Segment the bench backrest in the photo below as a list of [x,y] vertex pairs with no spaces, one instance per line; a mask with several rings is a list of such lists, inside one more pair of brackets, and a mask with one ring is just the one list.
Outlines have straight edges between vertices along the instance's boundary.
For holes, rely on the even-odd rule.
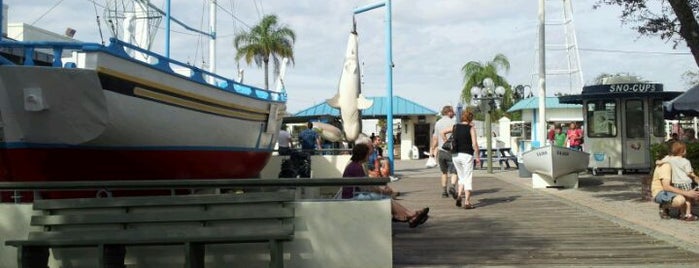
[[153,239],[153,244],[171,236],[173,241],[190,237],[193,241],[224,242],[232,237],[250,236],[251,241],[269,234],[285,236],[293,235],[294,208],[290,202],[294,200],[295,192],[288,190],[275,192],[261,192],[238,194],[218,194],[138,197],[126,197],[95,199],[35,200],[33,209],[43,211],[42,215],[32,216],[31,226],[43,227],[44,231],[30,233],[29,240],[54,239],[78,239],[82,236],[86,239],[127,240],[131,239],[136,240]]

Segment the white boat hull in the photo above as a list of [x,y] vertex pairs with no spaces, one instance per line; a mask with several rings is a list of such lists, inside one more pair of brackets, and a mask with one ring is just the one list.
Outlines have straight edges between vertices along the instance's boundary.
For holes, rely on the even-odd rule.
[[531,150],[523,153],[523,162],[527,170],[533,173],[553,178],[557,178],[566,175],[586,170],[589,162],[589,153],[568,148],[549,145]]

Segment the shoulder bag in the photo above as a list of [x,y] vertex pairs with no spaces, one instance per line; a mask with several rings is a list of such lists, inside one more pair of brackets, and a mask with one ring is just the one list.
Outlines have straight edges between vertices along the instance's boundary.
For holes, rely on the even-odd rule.
[[456,143],[454,139],[456,127],[456,125],[454,125],[451,136],[445,141],[441,148],[446,151],[447,151],[451,153],[456,153]]

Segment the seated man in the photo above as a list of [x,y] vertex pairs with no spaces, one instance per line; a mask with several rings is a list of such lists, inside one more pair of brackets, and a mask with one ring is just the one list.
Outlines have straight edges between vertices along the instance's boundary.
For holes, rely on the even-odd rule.
[[[369,172],[369,177],[389,177],[393,183],[401,178],[390,175],[390,164],[388,159],[383,157],[383,151],[380,147],[381,143],[378,136],[374,136],[370,141],[370,145],[371,151],[367,165]],[[355,143],[364,143],[367,141],[362,139],[357,139],[360,141],[355,141]]]
[[680,209],[680,219],[687,221],[697,221],[697,216],[691,214],[690,208],[687,205],[687,199],[695,199],[699,198],[699,191],[691,190],[688,191],[679,189],[672,186],[671,177],[672,179],[672,169],[669,163],[658,161],[652,175],[651,188],[651,193],[654,201],[659,204],[659,214],[662,219],[669,219],[669,208],[676,208]]

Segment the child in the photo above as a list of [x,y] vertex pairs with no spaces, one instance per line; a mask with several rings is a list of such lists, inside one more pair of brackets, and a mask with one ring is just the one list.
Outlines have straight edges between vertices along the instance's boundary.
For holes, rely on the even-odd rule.
[[[685,158],[686,152],[686,144],[683,142],[675,142],[671,144],[670,155],[663,159],[671,164],[672,170],[672,186],[673,186],[684,191],[692,191],[692,181],[699,182],[699,178],[694,174],[693,169],[689,160]],[[690,199],[685,202],[686,207],[685,214],[681,219],[690,221],[697,220],[697,216],[691,214],[691,204],[693,200]]]
[[566,141],[567,137],[565,133],[562,132],[562,130],[561,126],[555,126],[554,143],[554,145],[561,147],[565,146]]

